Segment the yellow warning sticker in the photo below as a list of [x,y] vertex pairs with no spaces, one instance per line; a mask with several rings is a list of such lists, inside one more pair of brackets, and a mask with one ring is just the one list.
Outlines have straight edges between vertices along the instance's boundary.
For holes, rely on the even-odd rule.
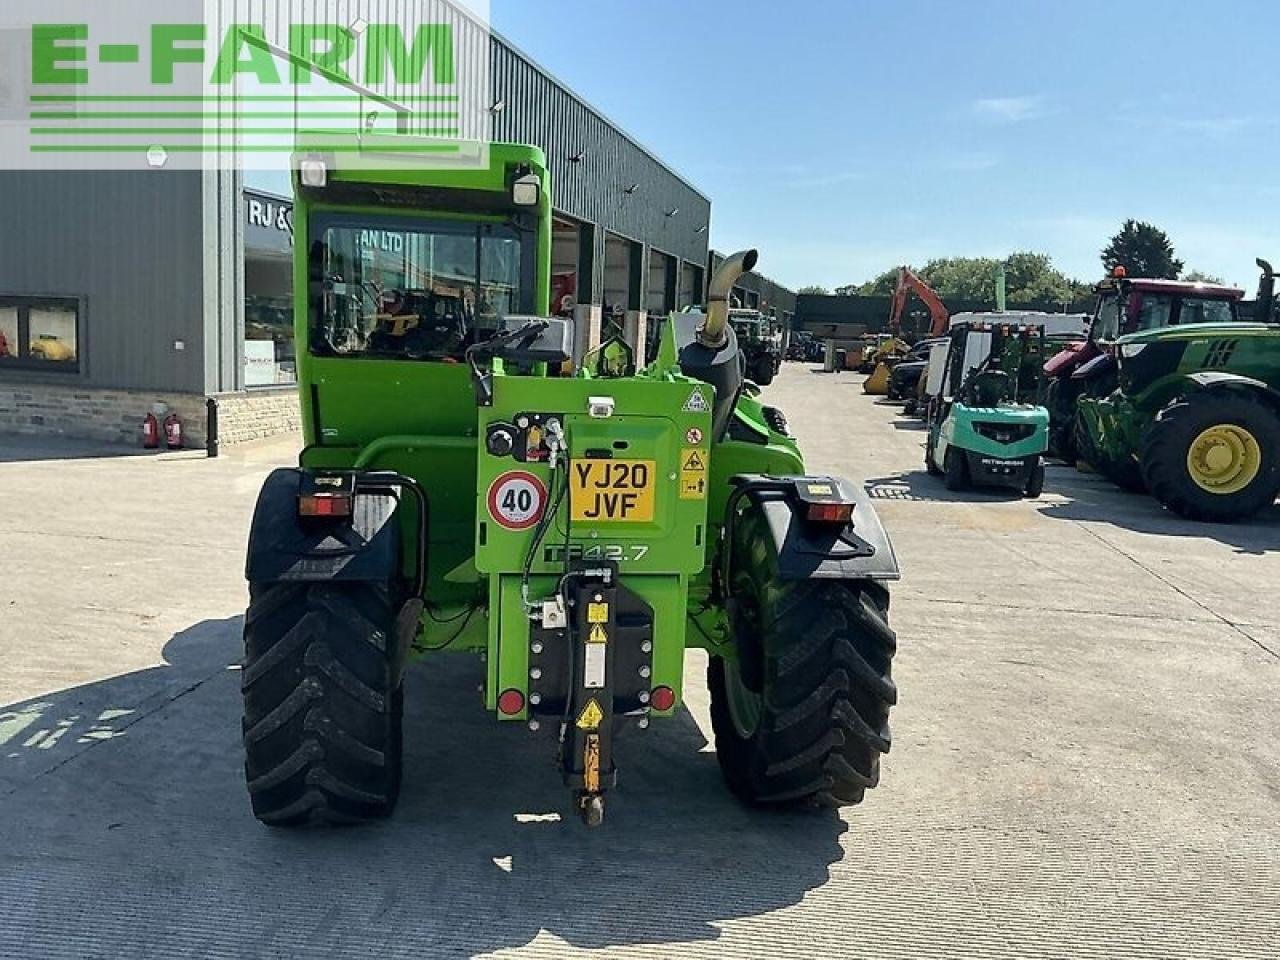
[[833,494],[833,488],[827,484],[807,484],[808,494],[812,496],[829,496]]
[[600,602],[593,602],[588,604],[587,613],[587,623],[597,624],[607,623],[609,618],[609,607],[608,603]]
[[599,624],[594,624],[591,628],[588,639],[588,642],[596,644],[604,644],[608,642],[608,637],[604,627]]
[[686,448],[682,450],[681,459],[681,470],[685,472],[705,472],[706,466],[705,455],[701,450],[694,448]]
[[588,731],[597,730],[604,716],[603,712],[596,699],[592,698],[587,703],[576,720],[576,726],[580,729]]
[[679,495],[680,499],[704,499],[707,491],[707,452],[696,448],[684,448],[681,452],[681,459]]

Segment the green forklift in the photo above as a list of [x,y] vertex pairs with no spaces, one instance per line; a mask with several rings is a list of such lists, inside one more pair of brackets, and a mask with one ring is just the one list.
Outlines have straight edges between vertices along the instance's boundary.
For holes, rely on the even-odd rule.
[[[302,137],[295,159],[295,318],[305,444],[297,467],[273,471],[262,488],[250,530],[243,684],[245,772],[253,813],[270,826],[363,821],[390,815],[401,789],[403,737],[436,741],[457,735],[457,717],[428,712],[430,729],[404,730],[407,665],[457,652],[478,655],[483,664],[483,703],[501,722],[555,731],[558,767],[582,819],[598,825],[620,772],[614,737],[625,728],[640,731],[682,709],[686,649],[706,649],[716,755],[729,788],[746,803],[765,806],[857,804],[878,781],[896,689],[890,674],[896,639],[888,624],[889,584],[900,575],[889,538],[859,484],[809,472],[782,416],[753,397],[728,316],[732,284],[757,261],[754,250],[730,256],[710,280],[706,311],[674,314],[662,324],[654,362],[640,366],[633,345],[613,337],[581,357],[573,356],[571,320],[548,316],[552,211],[546,159],[536,147],[494,143],[474,165],[445,168],[440,151],[478,153],[478,144],[401,136],[320,134]],[[519,777],[493,788],[519,791]]]
[[1043,325],[1000,322],[996,320],[961,321],[952,325],[946,350],[936,349],[932,363],[925,462],[929,474],[942,477],[948,490],[960,490],[972,486],[1013,488],[1034,499],[1042,492],[1045,475],[1043,456],[1047,449],[1049,416],[1042,403],[1042,378],[1038,373],[1045,349]]

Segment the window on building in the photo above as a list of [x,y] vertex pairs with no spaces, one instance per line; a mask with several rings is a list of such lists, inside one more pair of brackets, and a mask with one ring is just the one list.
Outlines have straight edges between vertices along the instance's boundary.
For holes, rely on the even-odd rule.
[[49,298],[0,296],[0,369],[15,368],[74,373],[79,372],[80,314],[78,301],[70,298]]

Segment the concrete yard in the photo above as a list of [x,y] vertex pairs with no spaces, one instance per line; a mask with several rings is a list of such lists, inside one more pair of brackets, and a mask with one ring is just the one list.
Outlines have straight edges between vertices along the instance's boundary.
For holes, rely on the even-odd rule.
[[245,536],[256,491],[269,469],[294,457],[292,442],[233,448],[220,459],[0,438],[0,957],[416,957],[613,955],[647,957],[1100,957],[1273,958],[1280,954],[1280,583],[1280,507],[1249,524],[1210,527],[1176,520],[1153,502],[1062,466],[1051,467],[1044,497],[1033,502],[980,493],[950,494],[923,472],[921,427],[860,390],[860,376],[791,363],[765,395],[787,412],[814,468],[864,480],[892,535],[905,575],[892,594],[900,698],[881,784],[862,805],[834,814],[748,812],[723,789],[711,747],[701,654],[688,657],[687,712],[618,743],[621,779],[602,829],[588,832],[570,813],[547,736],[492,720],[474,694],[482,667],[466,655],[429,661],[409,673],[405,788],[394,819],[343,830],[272,832],[250,816],[241,767],[238,674]]

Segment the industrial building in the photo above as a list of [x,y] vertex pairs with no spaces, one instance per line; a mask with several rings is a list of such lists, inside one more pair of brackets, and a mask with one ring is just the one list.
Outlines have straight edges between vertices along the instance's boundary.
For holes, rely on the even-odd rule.
[[[187,445],[204,445],[208,399],[218,402],[220,441],[230,444],[297,428],[291,293],[292,206],[289,197],[248,187],[241,172],[145,170],[135,171],[7,171],[0,177],[0,319],[0,432],[50,433],[136,443],[144,416],[159,403],[182,418]],[[646,318],[701,301],[707,275],[710,202],[702,193],[506,40],[489,34],[493,140],[539,144],[550,162],[554,209],[553,309],[577,317],[580,342],[618,332],[643,343]]]

